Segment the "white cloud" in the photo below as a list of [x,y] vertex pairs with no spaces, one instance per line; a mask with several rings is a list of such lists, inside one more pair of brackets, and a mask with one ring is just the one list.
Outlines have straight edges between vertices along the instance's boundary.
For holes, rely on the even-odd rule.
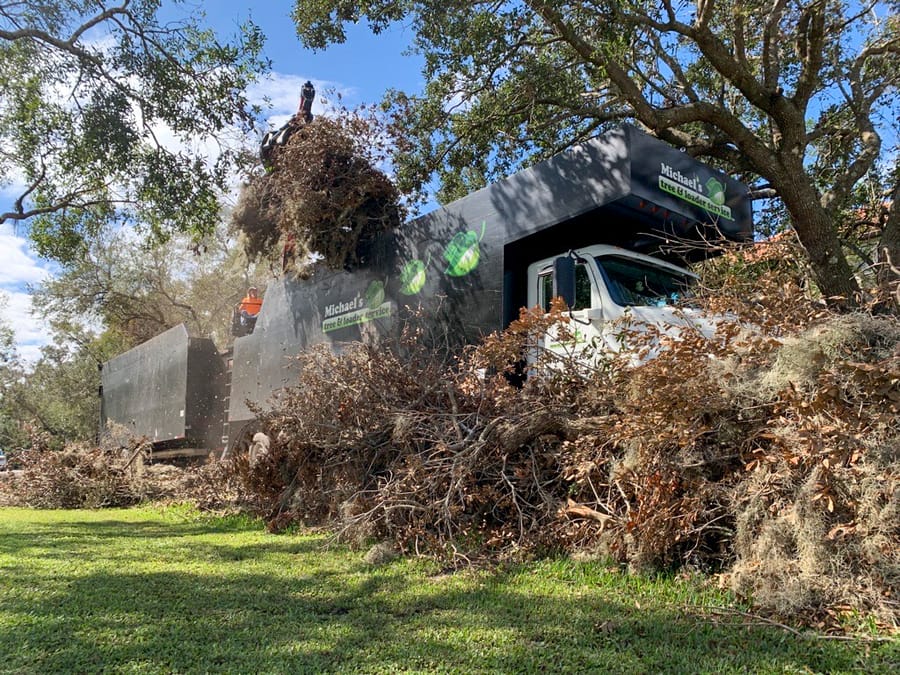
[[26,286],[40,284],[51,276],[51,270],[30,253],[27,240],[16,234],[11,225],[3,223],[0,227],[0,319],[14,331],[18,352],[25,361],[32,363],[38,359],[40,348],[50,342],[50,333],[48,327],[38,318],[32,314],[31,296]]
[[[337,106],[332,99],[353,100],[356,96],[356,90],[333,82],[280,73],[271,73],[249,87],[247,93],[249,102],[262,107],[265,124],[255,135],[249,135],[236,128],[227,128],[215,136],[184,138],[165,125],[155,124],[152,129],[154,139],[170,151],[176,152],[187,149],[193,156],[204,157],[207,165],[211,166],[224,148],[243,148],[255,154],[264,131],[281,128],[298,110],[301,88],[310,80],[317,91],[312,110],[314,116],[326,115],[336,110]],[[229,181],[230,185],[229,194],[225,195],[226,202],[233,204],[236,200],[243,177],[232,174]],[[140,111],[135,108],[135,114],[140,120]]]
[[44,266],[29,252],[27,240],[17,235],[10,224],[2,224],[0,228],[0,287],[4,288],[10,286],[17,288],[27,284],[38,284],[50,277],[50,271]]
[[0,293],[0,320],[14,331],[17,351],[22,360],[28,363],[33,363],[40,357],[40,349],[51,342],[48,327],[38,318],[32,314],[32,307],[31,296],[28,292],[3,289]]
[[14,165],[4,165],[0,171],[2,171],[2,180],[0,180],[0,202],[6,202],[7,200],[11,203],[20,196],[27,187],[25,175],[21,167]]

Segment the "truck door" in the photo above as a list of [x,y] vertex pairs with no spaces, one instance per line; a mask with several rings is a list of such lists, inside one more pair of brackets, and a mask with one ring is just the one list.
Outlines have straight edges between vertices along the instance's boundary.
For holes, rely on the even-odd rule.
[[[575,289],[574,302],[563,324],[551,328],[538,346],[538,350],[545,349],[562,359],[575,359],[589,361],[595,350],[602,326],[602,296],[599,286],[600,280],[591,257],[575,259]],[[529,306],[537,306],[549,313],[554,293],[554,273],[553,258],[533,264],[529,268]]]

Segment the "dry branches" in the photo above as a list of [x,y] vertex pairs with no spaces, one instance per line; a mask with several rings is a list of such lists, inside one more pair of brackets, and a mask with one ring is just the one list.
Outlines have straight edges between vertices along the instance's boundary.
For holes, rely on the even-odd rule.
[[525,312],[509,331],[454,359],[428,351],[412,331],[398,345],[357,345],[340,355],[318,350],[302,355],[301,379],[262,420],[274,443],[267,459],[244,476],[246,496],[276,529],[295,521],[329,525],[349,540],[392,539],[403,550],[471,560],[473,556],[584,549],[637,569],[694,568],[726,572],[735,589],[778,616],[840,606],[873,609],[887,622],[898,620],[891,588],[896,588],[900,531],[897,449],[900,445],[900,326],[895,318],[865,315],[837,316],[806,300],[810,328],[799,328],[793,312],[804,304],[782,277],[768,269],[750,306],[760,325],[741,332],[736,315],[711,340],[695,331],[673,338],[645,335],[644,340],[669,340],[666,350],[636,366],[632,353],[601,357],[588,369],[547,353],[530,367],[531,378],[518,390],[507,381],[522,353],[529,353],[554,317]]
[[375,167],[372,156],[364,146],[373,132],[366,121],[348,116],[339,120],[319,118],[308,124],[293,120],[293,131],[284,147],[278,149],[271,171],[253,178],[245,187],[233,216],[233,223],[245,236],[245,246],[251,256],[267,255],[280,246],[299,264],[301,272],[320,256],[330,268],[339,269],[364,263],[369,245],[377,233],[395,228],[400,224],[399,193],[384,173]]

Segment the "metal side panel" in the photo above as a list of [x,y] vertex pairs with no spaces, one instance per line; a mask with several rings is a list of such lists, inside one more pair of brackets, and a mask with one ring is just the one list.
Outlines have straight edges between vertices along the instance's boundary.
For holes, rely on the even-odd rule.
[[[632,127],[624,127],[628,135],[631,161],[631,181],[630,192],[633,197],[657,206],[663,230],[671,232],[674,224],[675,234],[689,237],[697,231],[684,226],[692,223],[718,230],[719,234],[733,240],[749,240],[752,236],[752,210],[748,187],[727,175],[693,158],[689,155]],[[681,216],[685,223],[679,223],[676,216]],[[710,236],[701,229],[699,235]]]
[[179,325],[105,363],[101,372],[103,407],[107,421],[123,426],[136,436],[143,436],[155,442],[185,438],[186,431],[186,404],[189,339],[185,325]]
[[428,221],[414,238],[406,229],[400,234],[384,235],[373,245],[368,265],[349,271],[335,271],[320,267],[309,280],[279,279],[268,284],[253,334],[235,340],[228,423],[236,428],[254,418],[246,402],[266,408],[274,392],[297,382],[296,355],[312,345],[325,344],[337,352],[346,344],[397,333],[405,318],[415,315],[424,316],[429,338],[436,343],[467,343],[501,327],[503,263],[497,230],[482,219],[470,225],[456,218]]
[[[697,231],[694,226],[714,226],[729,239],[746,240],[752,236],[752,214],[748,188],[738,181],[679,150],[628,125],[624,125],[497,182],[408,223],[401,228],[401,239],[414,247],[461,232],[475,231],[484,222],[488,237],[501,246],[574,220],[584,223],[594,243],[626,242],[637,234],[678,235],[689,238],[708,235],[705,230]],[[619,213],[616,218],[592,218],[591,213]]]
[[191,338],[189,344],[187,390],[185,408],[188,427],[186,435],[204,448],[216,448],[221,444],[223,413],[226,395],[225,376],[225,362],[211,340],[202,338]]
[[402,229],[405,239],[423,243],[434,237],[444,239],[458,232],[476,231],[484,223],[492,240],[499,246],[567,221],[587,212],[628,196],[631,188],[629,141],[626,128],[611,131],[466,196],[404,225]]

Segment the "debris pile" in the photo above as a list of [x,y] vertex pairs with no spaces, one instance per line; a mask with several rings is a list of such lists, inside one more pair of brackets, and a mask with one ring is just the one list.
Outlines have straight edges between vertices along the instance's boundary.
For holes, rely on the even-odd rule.
[[[590,370],[550,352],[534,365],[523,389],[515,389],[503,375],[561,314],[526,313],[506,331],[454,361],[425,347],[411,324],[401,345],[355,345],[338,356],[323,349],[301,354],[301,378],[261,420],[273,442],[268,456],[232,481],[233,492],[277,530],[295,522],[332,527],[350,541],[392,540],[403,551],[447,556],[465,562],[475,556],[502,556],[554,550],[588,552],[639,570],[687,568],[716,573],[737,592],[773,614],[812,621],[837,612],[870,611],[890,626],[900,623],[896,594],[900,578],[900,322],[893,316],[835,315],[816,302],[783,296],[784,280],[773,274],[758,283],[759,295],[732,298],[731,310],[759,319],[753,330],[742,330],[742,321],[727,322],[713,339],[687,331],[656,357],[636,365],[632,354],[609,355]],[[630,340],[639,351],[643,340],[668,338],[643,334]]]
[[276,251],[284,253],[286,266],[305,277],[314,261],[321,259],[332,269],[351,268],[365,262],[371,240],[379,233],[399,227],[402,215],[399,203],[399,192],[387,176],[376,165],[378,160],[372,150],[375,146],[370,122],[361,117],[348,114],[340,118],[319,117],[310,121],[298,113],[277,136],[282,140],[266,152],[268,167],[245,183],[232,217],[233,226],[243,234],[245,248],[251,257],[270,256]]
[[194,488],[191,472],[174,466],[148,464],[150,457],[150,445],[136,439],[127,447],[106,449],[84,444],[70,444],[60,451],[40,446],[16,454],[17,472],[0,482],[0,504],[45,509],[60,509],[124,507],[155,500],[193,498]]

